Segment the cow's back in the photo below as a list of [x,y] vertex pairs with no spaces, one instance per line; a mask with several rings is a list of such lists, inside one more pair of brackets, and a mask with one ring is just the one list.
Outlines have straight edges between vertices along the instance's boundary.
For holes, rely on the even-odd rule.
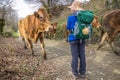
[[[40,24],[39,21],[34,17],[34,15],[29,15],[26,18],[19,21],[18,25],[19,25],[19,29],[22,36],[24,36],[24,37],[28,37],[28,38],[34,38],[37,33],[36,32],[37,32],[37,24],[39,26]],[[35,34],[36,33],[36,34]]]
[[[103,17],[102,26],[102,30],[101,34],[102,38],[104,35],[109,43],[113,42],[116,36],[120,31],[120,10],[114,10],[112,11],[111,11],[108,13]],[[102,42],[106,39],[104,37],[104,40]],[[105,36],[105,34],[106,34],[106,35]]]
[[107,28],[114,28],[112,29],[117,28],[120,26],[120,10],[115,10],[113,11],[112,11],[106,14],[103,18],[103,20],[102,25],[106,27]]
[[33,34],[36,30],[35,21],[35,17],[31,15],[30,15],[26,17],[24,21],[25,28],[24,26],[24,28],[26,32],[26,36],[27,34],[29,38],[30,38],[34,37],[34,34]]

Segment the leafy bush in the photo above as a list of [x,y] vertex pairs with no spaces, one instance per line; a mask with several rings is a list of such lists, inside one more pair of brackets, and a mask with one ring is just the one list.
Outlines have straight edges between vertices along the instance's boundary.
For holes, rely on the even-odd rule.
[[3,33],[3,36],[6,37],[11,37],[12,35],[12,33],[10,32],[7,32]]

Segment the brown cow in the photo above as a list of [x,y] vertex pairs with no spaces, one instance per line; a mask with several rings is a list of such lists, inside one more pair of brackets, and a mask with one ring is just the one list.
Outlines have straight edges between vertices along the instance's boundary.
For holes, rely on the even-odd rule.
[[52,36],[52,34],[54,38],[56,36],[57,24],[59,23],[55,22],[51,24],[53,26],[53,30],[51,31],[50,32],[50,36]]
[[[94,18],[91,24],[92,24],[92,26],[96,28],[100,28],[101,24],[100,25],[99,18],[96,16],[94,16]],[[68,37],[68,36],[70,32],[70,31],[66,29],[66,22],[63,26],[63,27],[65,30],[65,38]],[[67,42],[67,39],[66,40]]]
[[50,24],[52,25],[52,26],[51,30],[45,33],[45,36],[50,38],[50,40],[53,36],[55,39],[57,27],[58,22],[54,22]]
[[49,31],[50,28],[52,27],[51,24],[48,19],[48,15],[46,9],[44,8],[39,8],[38,11],[37,11],[33,13],[35,14],[29,15],[24,19],[20,20],[18,23],[20,35],[21,36],[24,43],[24,47],[26,48],[26,42],[27,44],[27,45],[30,49],[32,53],[32,55],[34,55],[32,42],[37,43],[38,39],[40,39],[41,47],[42,47],[43,55],[44,59],[46,59],[46,54],[44,40],[44,35],[43,35],[44,33],[42,32]]
[[120,31],[120,10],[115,10],[111,11],[105,15],[104,15],[102,23],[102,27],[101,40],[100,44],[97,49],[101,48],[101,46],[102,46],[104,41],[107,40],[109,42],[112,49],[116,54],[118,54],[114,49],[112,46],[112,44],[111,44],[114,40],[116,36]]
[[100,28],[101,24],[100,25],[99,18],[96,16],[94,16],[94,18],[92,22],[93,23],[91,23],[94,28]]

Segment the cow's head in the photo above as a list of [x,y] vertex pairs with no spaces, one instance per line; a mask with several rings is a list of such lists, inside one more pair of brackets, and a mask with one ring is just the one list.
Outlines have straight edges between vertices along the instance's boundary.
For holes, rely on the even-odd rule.
[[44,7],[40,8],[39,7],[38,11],[34,12],[34,16],[36,17],[40,24],[38,25],[40,25],[39,28],[40,29],[42,30],[40,31],[49,31],[50,29],[51,27],[52,29],[52,26],[49,20],[49,17],[47,11]]
[[101,25],[99,21],[97,16],[94,16],[94,18],[92,22],[92,26],[96,28],[100,28]]
[[59,23],[55,22],[50,24],[53,26],[53,27],[51,31],[56,31],[57,27],[57,24]]

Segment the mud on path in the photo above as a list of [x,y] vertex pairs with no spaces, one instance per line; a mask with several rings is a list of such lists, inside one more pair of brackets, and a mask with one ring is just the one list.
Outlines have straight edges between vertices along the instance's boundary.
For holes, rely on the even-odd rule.
[[[6,38],[4,38],[0,40],[0,80],[73,80],[73,79],[70,73],[71,69],[70,65],[71,63],[71,55],[69,45],[70,44],[64,41],[66,40],[51,40],[45,39],[46,50],[48,59],[45,61],[42,60],[42,54],[40,45],[39,41],[38,43],[33,45],[34,47],[35,56],[33,58],[31,55],[29,50],[27,49],[26,51],[23,47],[23,44],[20,39]],[[120,80],[120,56],[116,56],[115,53],[114,55],[110,48],[105,46],[100,50],[97,51],[95,50],[97,46],[95,45],[88,45],[90,46],[86,46],[86,52],[87,66],[87,70],[86,74],[87,78],[86,80]]]

